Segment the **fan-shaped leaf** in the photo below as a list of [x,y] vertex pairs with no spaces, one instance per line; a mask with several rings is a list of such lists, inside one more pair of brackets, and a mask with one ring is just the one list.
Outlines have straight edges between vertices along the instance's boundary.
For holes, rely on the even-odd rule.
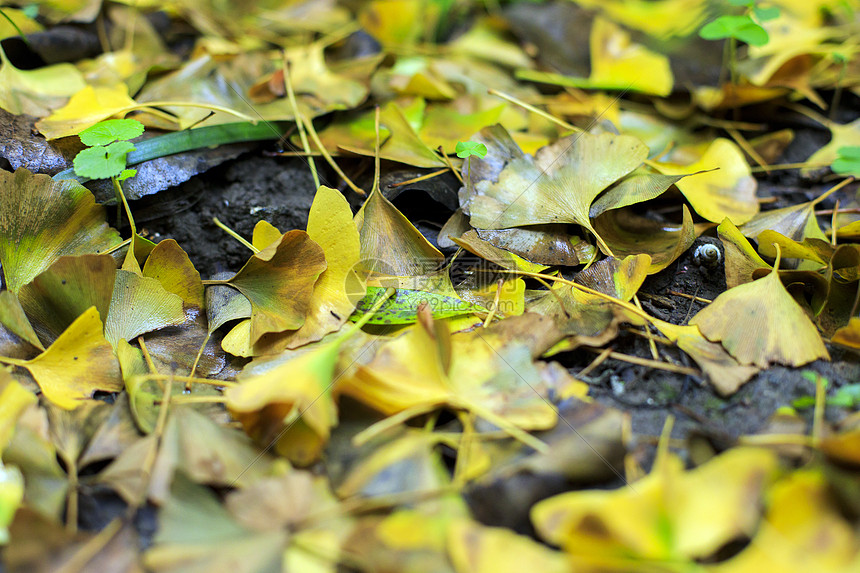
[[103,328],[98,312],[95,307],[91,307],[74,321],[54,342],[50,347],[34,359],[25,361],[21,360],[2,359],[2,361],[26,368],[37,382],[46,398],[61,408],[72,409],[80,405],[82,400],[89,398],[98,390],[117,392],[123,388],[118,365],[111,346],[102,334]]
[[47,268],[61,256],[103,252],[121,242],[118,233],[107,225],[103,207],[97,205],[91,192],[74,181],[54,181],[46,175],[35,175],[24,169],[18,169],[15,174],[0,169],[0,260],[7,289],[17,293],[21,287]]
[[279,242],[272,244],[250,258],[240,271],[225,283],[237,289],[248,298],[252,305],[251,326],[251,344],[257,341],[263,334],[297,329],[303,325],[309,311],[313,288],[319,276],[327,268],[323,250],[303,231],[294,230],[284,234]]

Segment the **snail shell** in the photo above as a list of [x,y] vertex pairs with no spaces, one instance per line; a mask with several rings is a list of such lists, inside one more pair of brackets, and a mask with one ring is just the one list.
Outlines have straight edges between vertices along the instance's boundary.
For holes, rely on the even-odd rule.
[[700,266],[712,269],[717,267],[721,263],[722,255],[718,246],[710,243],[706,243],[697,247],[693,253],[693,257],[696,263]]

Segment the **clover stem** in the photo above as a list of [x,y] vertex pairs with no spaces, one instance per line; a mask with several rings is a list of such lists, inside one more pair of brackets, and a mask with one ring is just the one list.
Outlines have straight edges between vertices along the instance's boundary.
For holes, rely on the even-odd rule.
[[831,121],[835,121],[838,108],[841,99],[842,89],[843,89],[842,85],[846,74],[847,60],[843,60],[840,69],[830,107],[829,118]]
[[[127,215],[132,233],[132,243],[131,247],[133,250],[133,238],[137,235],[135,223],[128,203],[125,197],[121,184],[115,176],[111,178],[115,191],[117,199],[121,203],[125,210]],[[118,220],[121,219],[119,210],[120,208],[118,204]]]

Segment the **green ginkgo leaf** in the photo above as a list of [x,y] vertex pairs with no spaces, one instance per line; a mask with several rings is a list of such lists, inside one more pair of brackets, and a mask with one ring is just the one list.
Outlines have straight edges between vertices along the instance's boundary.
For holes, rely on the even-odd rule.
[[143,123],[133,119],[114,119],[100,122],[80,132],[79,136],[82,143],[88,146],[104,146],[119,141],[125,141],[133,139],[141,135],[145,129]]
[[[419,309],[426,305],[431,310],[433,317],[437,319],[446,318],[479,312],[488,312],[483,307],[460,299],[425,291],[405,289],[397,289],[395,293],[379,308],[368,322],[370,324],[408,324],[416,322]],[[368,286],[367,295],[357,302],[355,313],[349,319],[355,321],[363,317],[385,293],[386,289],[381,287]]]
[[61,256],[102,253],[121,242],[119,234],[107,224],[103,207],[96,204],[92,193],[74,180],[54,181],[46,175],[35,175],[24,169],[18,169],[15,174],[0,169],[0,262],[7,289],[17,293],[21,287],[46,269]]
[[82,150],[75,158],[73,163],[75,172],[78,176],[94,179],[103,179],[121,175],[126,168],[127,154],[135,149],[134,143],[126,141],[118,141],[105,146],[97,146]]

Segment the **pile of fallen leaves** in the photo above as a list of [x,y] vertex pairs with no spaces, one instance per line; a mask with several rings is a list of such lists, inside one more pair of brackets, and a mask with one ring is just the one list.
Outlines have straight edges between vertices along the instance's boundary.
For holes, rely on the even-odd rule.
[[[0,453],[0,542],[6,569],[17,570],[548,572],[563,571],[860,571],[860,419],[856,397],[837,420],[824,420],[824,404],[835,391],[817,376],[812,428],[790,407],[777,412],[761,433],[722,444],[671,439],[672,420],[651,444],[630,432],[629,415],[589,399],[589,386],[552,358],[583,348],[597,349],[591,370],[610,357],[692,377],[726,397],[773,364],[796,367],[860,349],[860,211],[851,174],[859,174],[860,119],[841,124],[826,115],[860,95],[860,6],[849,0],[706,1],[694,0],[476,3],[436,0],[103,3],[47,1],[1,9],[0,106],[5,113],[2,152],[13,171],[0,170]],[[319,184],[304,231],[257,223],[242,268],[203,279],[177,241],[152,242],[134,225],[134,199],[150,195],[191,175],[161,156],[112,182],[130,229],[125,238],[108,224],[106,207],[66,169],[82,147],[77,134],[108,119],[128,116],[144,123],[147,133],[107,160],[132,165],[134,146],[157,133],[222,128],[247,140],[274,139],[308,160],[315,177],[326,162],[344,183],[344,192]],[[687,320],[670,322],[648,313],[637,295],[647,279],[673,266],[703,234],[716,238],[695,252],[700,264],[724,267],[727,290]],[[424,180],[453,174],[460,182],[455,211],[431,242],[379,188],[381,163],[414,167]],[[750,120],[750,109],[790,110],[824,126],[833,136],[800,165],[774,166],[795,134]],[[815,199],[771,210],[757,193],[756,173],[799,168]],[[614,353],[613,341],[630,330],[648,340],[650,359]],[[70,59],[50,47],[70,27],[95,43]],[[376,176],[366,190],[342,166],[374,163]],[[840,200],[823,217],[816,209],[837,196]]]

